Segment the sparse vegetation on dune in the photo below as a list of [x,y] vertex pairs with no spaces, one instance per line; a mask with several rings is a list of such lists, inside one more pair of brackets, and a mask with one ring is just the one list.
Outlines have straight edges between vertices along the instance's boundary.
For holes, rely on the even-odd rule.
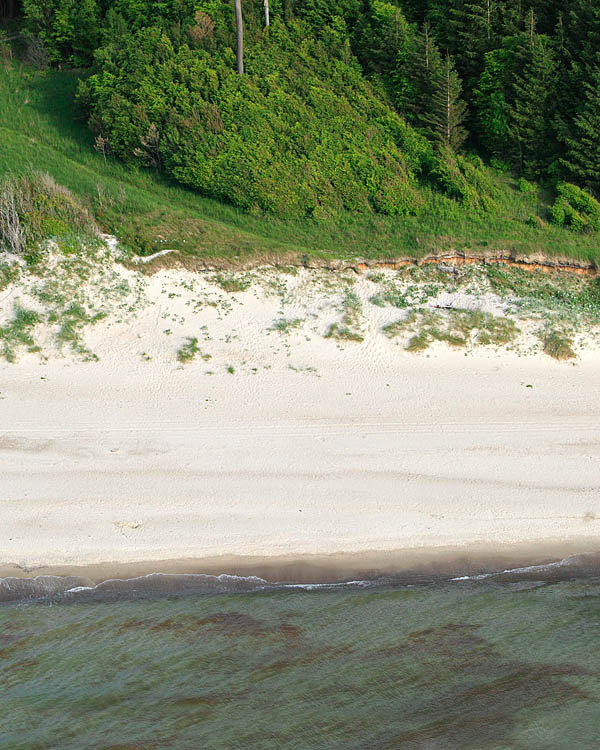
[[554,359],[561,361],[574,359],[576,355],[573,349],[573,339],[567,334],[560,331],[553,331],[544,336],[544,352]]
[[341,303],[342,315],[341,320],[335,322],[330,325],[325,335],[325,338],[332,338],[341,341],[347,341],[360,343],[364,340],[364,336],[361,330],[361,319],[362,305],[359,299],[355,293],[351,291],[347,291]]
[[284,318],[280,318],[273,323],[270,329],[282,333],[287,333],[294,329],[296,329],[301,326],[304,321],[300,318],[288,319]]
[[17,351],[24,346],[30,352],[38,351],[32,333],[34,328],[40,321],[40,316],[35,311],[29,310],[17,305],[13,311],[13,317],[0,327],[0,353],[8,362],[12,362],[16,361]]
[[177,358],[180,363],[186,363],[192,360],[200,350],[198,343],[198,339],[195,337],[188,337],[184,343],[182,344],[177,353]]
[[211,359],[211,355],[203,353],[198,345],[198,337],[187,337],[183,344],[180,347],[177,352],[177,359],[180,363],[185,364],[190,362],[198,356],[204,361],[207,361]]
[[[574,337],[580,347],[599,329],[598,278],[555,273],[544,274],[487,265],[450,268],[444,264],[398,271],[367,272],[366,276],[319,270],[290,274],[274,273],[272,269],[183,276],[166,271],[160,282],[160,328],[169,342],[159,345],[181,364],[211,358],[201,350],[200,333],[203,341],[220,340],[225,347],[239,339],[242,349],[247,345],[237,329],[246,314],[253,316],[252,305],[260,304],[251,328],[266,314],[272,322],[261,329],[278,333],[267,346],[286,357],[317,333],[339,345],[356,344],[379,334],[409,352],[423,352],[436,342],[469,352],[478,347],[509,347],[520,353],[542,351],[558,360],[575,357]],[[10,301],[0,321],[1,356],[14,362],[20,351],[37,351],[42,342],[46,357],[56,350],[91,362],[97,358],[88,336],[89,327],[104,320],[107,326],[126,321],[134,323],[138,312],[159,300],[148,297],[145,290],[150,281],[145,275],[118,264],[109,248],[96,238],[89,246],[52,243],[39,246],[34,263],[11,253],[0,267],[2,283]],[[230,374],[247,369],[245,355],[235,354],[235,367],[225,349],[218,358],[221,367]],[[190,313],[197,322],[198,336],[187,335]],[[215,334],[213,327],[226,319],[231,319],[231,327]],[[235,297],[253,285],[249,298]],[[283,315],[290,304],[295,315]],[[294,330],[302,335],[286,336]]]

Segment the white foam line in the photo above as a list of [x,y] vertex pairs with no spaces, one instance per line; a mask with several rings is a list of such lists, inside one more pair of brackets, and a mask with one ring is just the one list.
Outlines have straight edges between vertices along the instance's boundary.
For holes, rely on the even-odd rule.
[[355,580],[351,581],[334,583],[320,583],[280,584],[275,584],[283,588],[300,588],[310,590],[320,588],[330,588],[344,586],[359,586],[364,587],[372,585],[372,582],[367,580]]
[[254,576],[240,576],[225,574],[216,575],[196,573],[168,573],[154,572],[146,575],[129,578],[115,578],[107,579],[91,587],[81,586],[66,590],[65,593],[74,593],[87,590],[90,591],[98,589],[108,584],[119,583],[131,583],[150,579],[155,577],[177,579],[184,578],[195,578],[201,580],[209,580],[222,582],[229,581],[245,581],[263,585],[272,585],[264,579]]
[[573,555],[550,563],[513,568],[489,573],[480,574],[473,576],[461,576],[450,579],[451,581],[472,580],[480,580],[491,577],[500,575],[516,573],[521,573],[546,570],[557,567],[561,567],[569,564],[569,562],[579,556]]

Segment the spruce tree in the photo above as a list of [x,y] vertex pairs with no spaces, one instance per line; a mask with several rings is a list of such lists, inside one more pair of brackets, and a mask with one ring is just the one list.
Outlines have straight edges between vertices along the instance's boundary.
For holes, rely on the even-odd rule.
[[397,65],[397,57],[406,53],[414,38],[414,27],[408,23],[401,9],[395,5],[382,2],[369,3],[367,16],[357,36],[357,53],[366,70],[383,76],[386,83],[390,83]]
[[458,69],[465,82],[466,88],[470,91],[474,86],[483,68],[484,54],[494,48],[496,32],[497,0],[477,0],[463,4],[451,11],[451,41],[454,58]]
[[529,61],[514,82],[514,105],[512,113],[512,120],[519,150],[518,162],[520,167],[527,175],[540,176],[544,173],[556,154],[556,142],[553,124],[554,114],[556,62],[546,38],[536,35],[532,28],[528,27],[526,44],[530,45]]
[[476,115],[475,119],[479,141],[489,153],[504,159],[511,159],[514,143],[511,127],[511,109],[508,99],[510,92],[510,81],[512,77],[512,50],[504,48],[500,48],[486,54],[484,68],[474,93],[474,102],[476,109]]
[[[434,90],[434,80],[442,65],[442,58],[432,33],[429,23],[425,22],[416,37],[414,53],[407,62],[403,77],[409,80],[411,84],[409,96],[399,91],[396,100],[400,107],[407,112],[414,123],[421,127],[428,127],[428,115],[430,111]],[[400,82],[400,71],[398,71],[396,76],[397,88]]]
[[596,67],[593,83],[585,83],[586,98],[580,114],[574,119],[573,137],[567,139],[568,152],[565,159],[561,160],[575,181],[581,183],[587,188],[597,193],[600,189],[600,68]]
[[452,60],[448,54],[433,76],[432,83],[433,90],[429,110],[424,117],[430,128],[434,139],[442,146],[448,146],[456,152],[464,142],[467,136],[467,131],[463,126],[467,112],[467,107],[461,96],[462,90],[462,84]]

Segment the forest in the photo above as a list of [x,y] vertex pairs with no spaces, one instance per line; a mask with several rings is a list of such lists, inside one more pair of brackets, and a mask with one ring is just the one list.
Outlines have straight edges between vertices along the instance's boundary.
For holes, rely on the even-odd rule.
[[337,0],[243,0],[237,30],[243,32],[243,51],[237,47],[235,3],[212,0],[3,0],[3,15],[17,17],[19,31],[35,42],[39,66],[77,73],[76,101],[102,158],[157,172],[174,182],[257,216],[322,219],[344,213],[412,216],[430,208],[436,195],[478,212],[494,214],[499,197],[492,174],[511,175],[522,194],[542,192],[551,196],[545,216],[530,219],[590,233],[600,228],[600,138],[600,1],[574,0],[566,5],[556,0]]

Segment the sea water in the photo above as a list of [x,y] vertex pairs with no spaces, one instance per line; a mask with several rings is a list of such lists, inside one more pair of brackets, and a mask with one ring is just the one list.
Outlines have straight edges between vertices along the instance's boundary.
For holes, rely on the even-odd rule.
[[259,579],[203,576],[152,576],[93,587],[74,586],[66,579],[41,579],[28,585],[7,579],[0,587],[5,602],[0,606],[0,749],[5,750],[105,750],[337,748],[447,750],[597,750],[600,746],[600,577],[559,566],[451,581],[441,577],[409,583],[391,578],[329,586],[276,586]]

